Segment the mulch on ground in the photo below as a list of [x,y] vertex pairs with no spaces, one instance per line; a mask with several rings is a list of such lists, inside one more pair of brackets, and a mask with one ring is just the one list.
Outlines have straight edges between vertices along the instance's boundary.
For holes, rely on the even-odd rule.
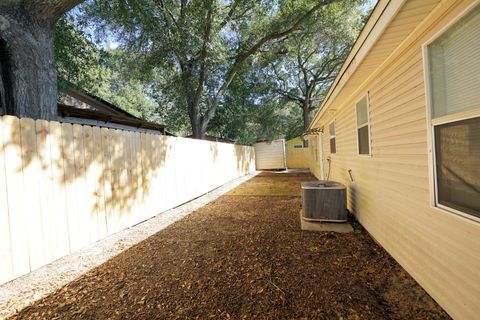
[[189,216],[114,258],[58,291],[15,315],[14,319],[270,319],[449,319],[447,315],[403,269],[357,224],[355,233],[345,234],[304,232],[300,230],[298,213],[300,209],[299,182],[312,179],[310,175],[269,173],[256,177],[232,192],[212,202]]

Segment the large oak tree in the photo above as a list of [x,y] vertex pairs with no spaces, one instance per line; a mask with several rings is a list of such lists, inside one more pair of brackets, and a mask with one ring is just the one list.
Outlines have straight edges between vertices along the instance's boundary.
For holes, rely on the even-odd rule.
[[299,30],[303,23],[312,19],[319,10],[329,4],[339,0],[273,0],[269,1],[247,0],[120,0],[96,0],[86,8],[87,16],[94,18],[95,25],[108,28],[114,31],[125,46],[138,52],[137,63],[142,63],[146,73],[156,69],[162,73],[162,79],[170,80],[168,84],[178,98],[176,108],[182,108],[188,116],[194,137],[203,138],[218,108],[222,106],[226,92],[239,71],[246,61],[275,42],[284,40]]
[[46,119],[55,119],[56,115],[57,87],[57,78],[54,61],[54,37],[55,25],[61,15],[85,0],[0,0],[0,113],[15,115],[22,117],[26,117]]
[[276,51],[264,57],[263,64],[264,77],[273,80],[274,92],[282,98],[295,104],[300,107],[303,115],[303,121],[304,131],[308,128],[314,110],[320,105],[355,39],[363,23],[364,11],[361,6],[362,0],[350,0],[333,5],[319,13],[316,20],[309,23],[304,24],[295,37],[291,37],[286,41],[277,45]]

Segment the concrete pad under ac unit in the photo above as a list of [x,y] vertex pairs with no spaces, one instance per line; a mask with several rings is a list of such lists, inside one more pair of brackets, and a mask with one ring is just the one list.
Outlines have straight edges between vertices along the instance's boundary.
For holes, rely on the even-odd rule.
[[310,231],[318,231],[329,232],[346,233],[353,232],[353,227],[347,222],[337,222],[315,221],[309,221],[303,218],[303,214],[301,209],[300,214],[300,222],[301,230]]

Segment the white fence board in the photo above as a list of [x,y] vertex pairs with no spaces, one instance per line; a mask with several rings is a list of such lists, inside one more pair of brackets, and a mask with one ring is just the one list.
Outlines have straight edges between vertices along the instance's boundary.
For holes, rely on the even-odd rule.
[[3,122],[0,117],[0,283],[5,282],[14,277],[13,271],[12,252],[10,246],[11,242],[10,233],[10,226],[8,206],[6,183],[5,161],[5,157],[3,143]]
[[31,119],[24,118],[20,120],[22,158],[22,162],[24,181],[24,194],[28,199],[25,203],[24,209],[26,210],[24,216],[27,220],[28,243],[29,249],[30,270],[34,270],[45,264],[45,253],[43,240],[42,215],[40,200],[40,185],[39,177],[40,167],[37,152],[36,132],[35,121]]
[[28,218],[26,215],[24,185],[23,177],[22,156],[20,122],[18,118],[10,116],[3,116],[3,136],[5,163],[6,180],[9,218],[10,228],[10,242],[12,253],[13,271],[15,278],[30,272],[30,268],[28,228]]
[[0,284],[20,276],[109,235],[113,234],[203,194],[233,179],[254,171],[253,148],[198,140],[163,136],[96,127],[66,124],[41,120],[21,119],[4,115],[0,120]]

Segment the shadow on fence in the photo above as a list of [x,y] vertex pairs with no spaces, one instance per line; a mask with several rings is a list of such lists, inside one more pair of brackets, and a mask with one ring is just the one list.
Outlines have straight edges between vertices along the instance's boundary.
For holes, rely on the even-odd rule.
[[149,218],[156,214],[185,202],[254,169],[254,156],[251,148],[194,140],[80,125],[3,116],[0,120],[0,284],[30,271],[80,248]]

